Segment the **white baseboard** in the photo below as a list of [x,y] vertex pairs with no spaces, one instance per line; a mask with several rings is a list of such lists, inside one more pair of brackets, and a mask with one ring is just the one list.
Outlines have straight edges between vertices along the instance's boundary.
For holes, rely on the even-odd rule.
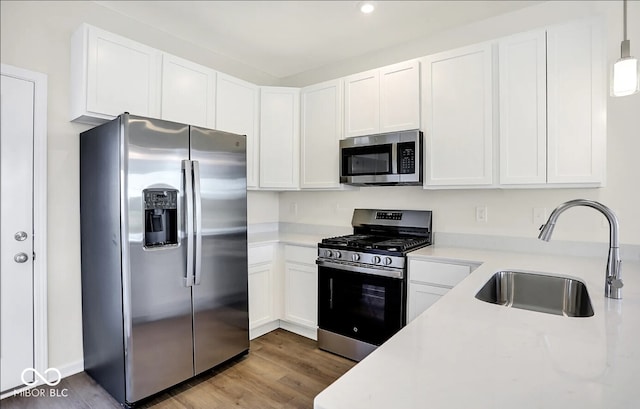
[[71,376],[84,371],[84,360],[80,360],[73,362],[56,367],[60,372],[63,378]]
[[317,342],[317,328],[312,328],[293,323],[286,321],[280,320],[280,328],[284,329],[286,330],[311,339]]
[[270,322],[251,329],[249,331],[249,339],[252,340],[268,333],[280,327],[280,323],[278,319],[274,321]]
[[298,324],[282,320],[276,320],[251,329],[250,328],[249,335],[250,340],[257,338],[279,328],[292,332],[310,339],[317,341],[317,328],[312,328]]

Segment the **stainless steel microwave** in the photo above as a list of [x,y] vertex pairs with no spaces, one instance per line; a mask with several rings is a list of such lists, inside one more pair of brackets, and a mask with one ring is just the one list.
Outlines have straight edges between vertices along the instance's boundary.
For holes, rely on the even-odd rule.
[[363,186],[374,185],[422,185],[422,163],[423,153],[422,142],[422,132],[418,130],[410,130],[390,133],[353,137],[340,141],[340,183]]

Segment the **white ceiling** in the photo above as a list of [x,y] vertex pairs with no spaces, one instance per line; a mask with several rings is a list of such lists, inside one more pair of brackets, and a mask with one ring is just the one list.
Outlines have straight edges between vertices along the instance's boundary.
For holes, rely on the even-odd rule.
[[377,9],[367,16],[358,10],[358,1],[95,1],[100,5],[244,64],[277,78],[283,78],[336,63],[342,60],[389,48],[414,39],[427,37],[441,31],[540,3],[542,1],[376,1]]

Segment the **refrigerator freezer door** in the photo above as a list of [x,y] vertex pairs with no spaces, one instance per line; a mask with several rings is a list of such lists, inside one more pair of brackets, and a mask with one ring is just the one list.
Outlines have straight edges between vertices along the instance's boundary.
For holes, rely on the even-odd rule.
[[[172,386],[193,376],[193,355],[191,287],[185,286],[184,279],[187,275],[186,260],[186,240],[184,230],[184,179],[181,160],[189,158],[189,127],[185,125],[139,117],[124,115],[123,124],[124,145],[123,154],[125,180],[123,185],[124,211],[123,275],[125,344],[126,400],[131,403]],[[147,231],[145,213],[149,206],[149,200],[158,204],[158,214],[163,211],[162,207],[171,207],[177,200],[176,227],[156,222],[153,229],[178,228],[177,244],[170,242],[145,247],[144,235]],[[156,196],[150,199],[142,194],[152,191]],[[167,199],[162,197],[162,189],[167,189]],[[170,200],[171,206],[164,205]]]
[[247,210],[246,187],[246,137],[223,132],[191,127],[191,160],[198,163],[200,177],[201,221],[200,282],[192,287],[194,315],[195,372],[198,374],[249,349],[248,329],[247,266]]

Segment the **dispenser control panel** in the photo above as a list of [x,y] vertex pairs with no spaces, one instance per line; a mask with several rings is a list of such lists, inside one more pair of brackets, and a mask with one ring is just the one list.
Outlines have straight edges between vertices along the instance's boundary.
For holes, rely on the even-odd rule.
[[144,213],[144,248],[151,248],[173,247],[178,245],[177,207],[178,195],[178,191],[171,189],[146,189],[143,191]]
[[154,190],[148,189],[144,191],[144,198],[145,210],[150,209],[177,209],[177,190]]

